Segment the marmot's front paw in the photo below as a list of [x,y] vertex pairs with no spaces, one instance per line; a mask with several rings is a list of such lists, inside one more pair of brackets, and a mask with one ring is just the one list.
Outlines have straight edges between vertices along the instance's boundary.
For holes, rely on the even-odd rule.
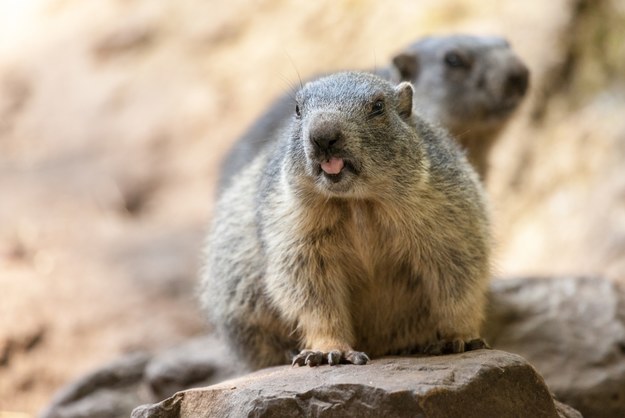
[[423,351],[424,354],[433,355],[452,354],[459,353],[481,349],[490,349],[490,347],[483,338],[478,338],[466,342],[460,339],[446,340],[440,340],[425,347]]
[[471,351],[481,349],[491,349],[491,348],[487,342],[482,338],[478,338],[469,341],[465,343],[465,351]]
[[370,360],[366,353],[355,351],[342,352],[338,350],[327,352],[308,350],[303,350],[293,358],[292,365],[304,366],[305,365],[312,367],[324,364],[334,365],[341,364],[347,364],[364,365]]

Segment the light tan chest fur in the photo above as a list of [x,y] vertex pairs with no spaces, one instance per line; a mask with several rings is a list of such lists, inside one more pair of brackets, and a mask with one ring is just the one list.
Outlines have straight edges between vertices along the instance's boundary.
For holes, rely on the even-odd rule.
[[[417,250],[414,246],[414,237],[419,232],[414,230],[417,224],[408,225],[395,220],[408,218],[404,215],[399,218],[378,204],[363,201],[351,202],[336,202],[328,201],[324,207],[306,214],[291,250],[306,252],[319,251],[326,262],[335,264],[324,269],[333,271],[328,275],[316,275],[315,266],[310,269],[310,280],[343,281],[335,284],[346,289],[348,310],[356,339],[356,349],[362,349],[375,356],[402,349],[431,340],[436,332],[432,308],[437,288],[424,280],[418,272]],[[305,249],[309,237],[315,237],[315,244]]]

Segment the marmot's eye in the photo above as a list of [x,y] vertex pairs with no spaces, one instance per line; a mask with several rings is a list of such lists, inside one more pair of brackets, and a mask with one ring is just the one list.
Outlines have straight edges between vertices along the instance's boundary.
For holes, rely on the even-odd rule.
[[301,112],[300,108],[298,104],[296,104],[295,109],[295,113],[298,118],[301,117]]
[[385,106],[384,101],[380,99],[381,100],[376,100],[373,104],[370,116],[374,116],[381,115],[384,111]]
[[445,54],[444,59],[445,63],[448,67],[455,68],[467,68],[471,66],[467,59],[457,52],[452,51]]

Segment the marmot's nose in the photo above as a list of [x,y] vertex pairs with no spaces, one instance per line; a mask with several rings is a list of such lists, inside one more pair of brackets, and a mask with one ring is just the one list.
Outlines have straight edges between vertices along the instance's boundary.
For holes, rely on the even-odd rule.
[[323,121],[314,124],[310,131],[309,137],[312,145],[321,151],[326,151],[330,149],[339,147],[343,142],[344,136],[339,126],[334,123]]
[[508,74],[506,81],[505,87],[505,91],[508,96],[514,95],[523,96],[526,92],[528,87],[529,81],[529,72],[526,66],[519,62]]

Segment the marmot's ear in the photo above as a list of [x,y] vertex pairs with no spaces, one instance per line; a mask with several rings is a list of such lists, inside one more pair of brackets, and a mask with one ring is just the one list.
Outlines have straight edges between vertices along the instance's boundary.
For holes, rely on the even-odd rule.
[[408,82],[403,82],[394,88],[397,94],[398,104],[398,112],[402,118],[409,118],[412,114],[412,106],[414,90],[412,84]]
[[406,81],[410,81],[415,82],[419,75],[419,61],[417,53],[400,53],[394,57],[392,61],[393,65],[399,74],[400,79],[395,82]]

